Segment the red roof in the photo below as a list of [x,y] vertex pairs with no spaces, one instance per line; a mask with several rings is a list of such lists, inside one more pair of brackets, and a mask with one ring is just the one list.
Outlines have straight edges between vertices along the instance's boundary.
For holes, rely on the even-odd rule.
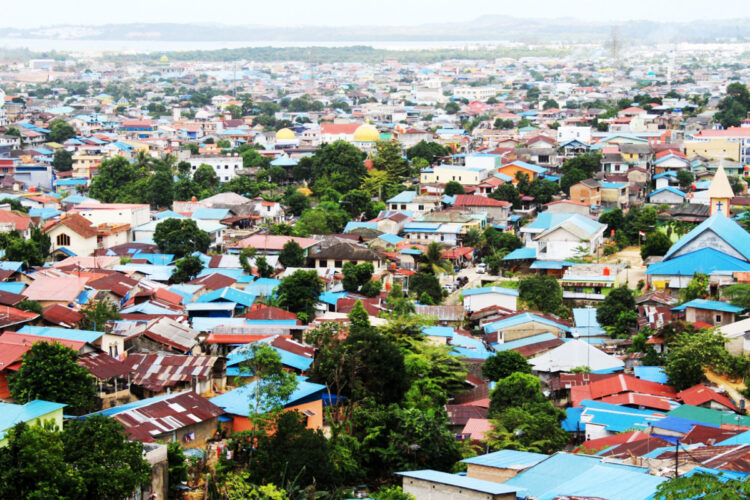
[[7,210],[0,210],[0,223],[12,223],[16,231],[25,231],[28,229],[31,222],[31,218],[27,216],[23,216],[19,215],[14,212]]
[[464,427],[461,432],[462,434],[469,435],[471,440],[480,441],[487,439],[487,433],[493,430],[493,426],[489,419],[475,418],[470,418]]
[[130,354],[123,362],[133,371],[132,383],[136,385],[141,386],[154,393],[162,392],[166,387],[172,387],[181,382],[189,382],[194,378],[199,379],[208,379],[211,375],[215,363],[219,358],[212,356],[194,356],[150,354]]
[[260,320],[297,320],[296,314],[277,307],[272,306],[261,303],[255,303],[250,306],[247,313],[242,316],[249,319]]
[[78,364],[85,367],[94,377],[101,380],[105,380],[117,377],[121,377],[129,373],[128,367],[122,362],[102,352],[94,352],[79,356],[78,360]]
[[247,344],[253,343],[274,336],[270,334],[209,334],[206,340],[206,343],[211,344],[228,344],[232,345]]
[[203,285],[208,290],[217,290],[225,287],[229,287],[236,282],[236,280],[220,273],[214,273],[197,278],[187,283],[193,285]]
[[36,342],[60,343],[78,352],[86,343],[82,341],[77,341],[47,337],[43,337],[12,332],[5,332],[0,337],[0,370],[6,369],[11,365],[20,360],[27,350]]
[[672,408],[668,399],[650,395],[629,392],[601,398],[600,401],[607,403],[618,405],[628,405],[641,406],[646,408],[664,411],[670,411]]
[[69,328],[71,328],[78,324],[83,319],[83,315],[74,310],[59,304],[54,304],[45,308],[42,315],[45,320],[51,323]]
[[581,453],[585,451],[600,450],[625,443],[633,442],[646,439],[651,435],[641,431],[632,431],[591,440],[584,441],[578,448],[574,449],[574,453]]
[[294,340],[287,336],[278,336],[271,341],[271,345],[278,348],[297,355],[305,357],[312,358],[315,350],[314,347],[304,345]]
[[737,412],[741,412],[740,411],[731,400],[727,397],[702,384],[697,385],[677,393],[677,396],[683,403],[694,406],[699,406],[713,401]]
[[667,385],[640,379],[628,375],[620,374],[616,374],[601,380],[584,385],[571,388],[571,400],[574,406],[578,406],[580,402],[586,399],[597,400],[607,396],[611,396],[623,393],[627,393],[631,392],[672,399],[676,399],[677,395],[677,391],[672,387]]
[[498,207],[507,207],[511,206],[511,203],[479,195],[462,195],[456,195],[453,207],[475,206]]
[[452,260],[456,259],[460,257],[467,257],[473,254],[474,248],[472,247],[457,247],[442,251],[442,258]]
[[338,124],[325,123],[321,125],[321,134],[342,135],[353,135],[357,128],[363,124],[359,123]]

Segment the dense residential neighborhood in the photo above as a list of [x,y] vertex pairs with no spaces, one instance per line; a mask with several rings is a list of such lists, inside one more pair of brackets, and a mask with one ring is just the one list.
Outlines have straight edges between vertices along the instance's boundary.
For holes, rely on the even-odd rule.
[[652,47],[604,58],[583,53],[490,58],[394,58],[363,62],[331,61],[311,50],[308,58],[251,59],[212,53],[89,56],[55,51],[52,56],[0,55],[0,498],[405,499],[699,498],[708,490],[723,498],[750,498],[750,384],[750,102],[748,53],[731,46],[707,44],[664,53]]

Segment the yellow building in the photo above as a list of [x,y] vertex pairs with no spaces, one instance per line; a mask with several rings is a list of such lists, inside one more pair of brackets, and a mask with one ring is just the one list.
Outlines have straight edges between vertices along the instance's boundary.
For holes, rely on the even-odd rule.
[[685,140],[684,144],[686,156],[689,158],[696,156],[701,156],[706,158],[715,160],[728,159],[736,161],[740,159],[740,142],[728,137],[702,137],[696,136],[691,140]]
[[76,152],[72,157],[73,162],[72,166],[73,172],[72,177],[91,179],[93,177],[92,170],[96,169],[101,164],[103,157],[102,155],[94,154],[88,154],[81,152]]
[[7,442],[7,433],[16,423],[24,422],[30,425],[42,425],[46,422],[52,422],[58,429],[62,429],[63,421],[63,408],[67,405],[40,400],[34,400],[23,405],[4,403],[0,403],[0,447],[6,446]]
[[488,171],[477,167],[468,167],[453,165],[440,165],[435,167],[422,170],[420,174],[420,182],[423,184],[444,184],[451,181],[458,182],[463,185],[475,185],[480,183],[487,178]]
[[720,165],[711,183],[707,193],[710,200],[710,214],[712,217],[715,213],[720,212],[726,217],[730,217],[730,205],[731,199],[735,196],[723,167]]

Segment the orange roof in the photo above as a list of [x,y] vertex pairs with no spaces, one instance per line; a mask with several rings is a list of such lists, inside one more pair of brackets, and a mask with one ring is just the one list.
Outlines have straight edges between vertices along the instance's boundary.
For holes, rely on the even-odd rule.
[[62,225],[85,238],[92,238],[97,236],[97,229],[86,219],[77,213],[73,213],[45,227],[45,232],[48,232],[59,225]]
[[485,434],[493,430],[493,426],[489,419],[473,418],[469,418],[462,431],[461,434],[469,435],[471,440],[482,441],[488,438]]
[[584,385],[571,387],[571,400],[574,406],[578,406],[580,402],[586,399],[597,400],[609,396],[630,392],[674,399],[678,396],[675,389],[667,385],[643,380],[632,376],[619,374]]
[[699,137],[750,137],[750,128],[744,127],[730,127],[726,129],[708,129],[700,131],[696,136]]
[[10,223],[14,224],[15,229],[19,231],[24,231],[28,229],[31,222],[31,218],[27,216],[22,216],[16,213],[9,210],[0,210],[0,223]]
[[321,125],[321,134],[342,135],[353,135],[357,128],[362,125],[361,123],[339,124],[333,124],[325,123]]
[[680,392],[676,395],[685,403],[694,406],[699,406],[705,403],[712,401],[716,402],[737,412],[740,411],[731,400],[727,397],[702,384],[697,385]]
[[633,393],[629,393],[619,394],[602,398],[600,401],[607,403],[618,405],[631,405],[642,406],[646,408],[667,411],[671,410],[671,406],[669,400],[659,397],[650,395]]

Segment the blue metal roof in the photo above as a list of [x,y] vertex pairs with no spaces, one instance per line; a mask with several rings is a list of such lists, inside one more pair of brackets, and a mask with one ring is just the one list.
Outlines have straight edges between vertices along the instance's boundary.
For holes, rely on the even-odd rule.
[[548,261],[536,260],[530,267],[530,269],[562,269],[567,266],[572,266],[573,264],[572,262],[564,261]]
[[573,310],[574,320],[576,327],[594,327],[599,328],[600,326],[597,319],[597,310],[594,308],[574,308]]
[[658,383],[667,384],[668,382],[668,378],[665,372],[663,367],[657,366],[639,366],[634,366],[634,373],[635,377],[645,380]]
[[405,239],[401,237],[393,234],[387,233],[385,233],[377,237],[380,239],[386,242],[386,243],[393,244],[395,245],[404,240]]
[[750,261],[750,234],[736,222],[724,216],[721,212],[718,212],[696,227],[672,246],[664,257],[664,261],[666,261],[679,250],[701,234],[706,230],[711,230],[733,248],[747,260]]
[[529,247],[521,247],[511,252],[505,256],[502,260],[515,260],[536,259],[536,249]]
[[17,333],[43,337],[65,339],[63,340],[80,341],[90,343],[94,342],[104,335],[104,332],[84,330],[53,327],[24,325]]
[[395,196],[387,200],[387,203],[410,203],[417,195],[417,191],[403,191]]
[[348,233],[354,230],[363,228],[368,229],[377,230],[377,223],[372,222],[368,222],[348,221],[343,231],[344,233]]
[[191,218],[198,220],[221,220],[227,217],[229,213],[229,209],[221,208],[208,208],[202,207],[197,209],[192,213]]
[[0,291],[12,293],[19,294],[26,288],[26,284],[19,282],[0,282]]
[[702,473],[716,475],[720,481],[725,482],[731,479],[744,480],[749,474],[744,472],[731,470],[715,469],[699,466],[682,475],[685,477],[689,477],[695,474]]
[[608,432],[623,432],[634,429],[644,430],[653,423],[658,421],[665,416],[665,414],[648,410],[639,410],[617,405],[588,400],[584,400],[580,404],[584,409],[583,414],[591,417],[589,422],[603,426]]
[[536,464],[549,457],[548,455],[523,451],[508,450],[499,451],[465,459],[460,462],[491,467],[518,470],[524,470]]
[[743,311],[744,309],[725,302],[702,299],[695,299],[671,309],[673,311],[682,311],[688,308],[693,308],[707,310],[718,311],[737,314]]
[[505,165],[500,168],[503,168],[509,165],[515,165],[531,171],[535,173],[540,174],[547,172],[548,170],[547,168],[526,162],[517,160]]
[[195,303],[209,303],[219,301],[232,302],[247,307],[251,306],[254,302],[256,298],[254,295],[231,287],[225,287],[204,294],[199,296]]
[[660,262],[649,265],[646,274],[651,275],[686,276],[692,276],[696,273],[703,273],[709,275],[715,273],[730,273],[743,271],[744,272],[750,271],[750,263],[731,256],[712,248],[702,248],[699,250],[692,252]]
[[182,215],[171,210],[166,210],[156,214],[155,218],[158,220],[169,218],[185,219],[183,218],[186,218]]
[[490,323],[484,325],[484,329],[485,333],[493,333],[500,330],[521,324],[533,321],[550,326],[562,331],[569,332],[570,328],[564,325],[545,318],[527,312],[514,316]]
[[423,328],[423,334],[427,336],[433,336],[446,337],[450,338],[456,335],[455,329],[451,327],[439,326],[431,326]]
[[[242,416],[249,416],[249,411],[250,407],[255,405],[254,392],[258,381],[253,381],[238,388],[210,399],[212,403],[220,407],[227,413]],[[298,379],[296,389],[287,400],[285,406],[288,407],[300,404],[302,400],[320,397],[325,389],[324,385],[313,383]]]
[[275,292],[276,288],[281,284],[281,281],[273,278],[259,278],[246,286],[244,291],[252,294],[256,296],[272,296]]
[[581,430],[585,427],[581,424],[580,419],[581,415],[584,410],[584,407],[572,407],[565,409],[566,414],[566,418],[561,422],[561,428],[567,432],[576,432]]
[[6,403],[0,403],[0,440],[5,439],[5,431],[11,428],[18,423],[25,422],[41,417],[68,405],[64,404],[40,400],[33,400],[23,405]]
[[[660,430],[662,429],[677,432],[682,434],[686,434],[692,430],[697,425],[705,425],[709,427],[717,428],[718,426],[707,424],[703,424],[699,422],[681,417],[672,416],[668,416],[664,418],[652,423],[652,427]],[[657,432],[655,433],[659,434],[661,433]]]
[[602,189],[621,189],[628,186],[626,183],[608,182],[600,182],[600,185]]
[[519,294],[517,289],[493,286],[488,287],[469,289],[462,291],[462,294],[465,298],[466,296],[481,295],[495,293],[503,295],[518,296]]
[[543,333],[541,334],[535,335],[512,341],[501,343],[494,343],[490,345],[497,351],[504,351],[518,348],[524,346],[556,339],[559,337],[551,333]]
[[665,191],[667,191],[684,198],[686,197],[686,194],[682,191],[676,188],[669,186],[668,186],[656,190],[648,194],[648,197],[650,197]]
[[418,471],[397,472],[396,474],[402,476],[451,486],[493,495],[519,492],[522,488],[508,486],[507,483],[499,483],[472,478],[466,476],[431,470],[422,470]]

